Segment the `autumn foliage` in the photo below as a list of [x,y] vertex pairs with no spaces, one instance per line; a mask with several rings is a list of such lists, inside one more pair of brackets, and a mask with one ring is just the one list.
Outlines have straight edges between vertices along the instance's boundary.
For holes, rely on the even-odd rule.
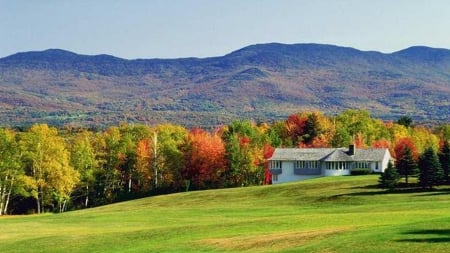
[[[300,148],[345,147],[352,143],[361,148],[388,148],[397,161],[395,165],[405,180],[417,170],[407,170],[408,164],[414,164],[423,151],[430,147],[437,152],[450,138],[449,124],[430,128],[412,124],[407,126],[391,121],[386,122],[370,117],[368,111],[348,110],[336,115],[327,116],[319,112],[304,112],[290,115],[286,119],[269,123],[258,123],[248,120],[235,121],[227,125],[208,130],[198,127],[190,129],[169,124],[153,126],[128,124],[110,127],[101,131],[91,131],[82,128],[58,129],[42,124],[23,131],[7,129],[0,130],[0,179],[2,198],[1,215],[13,209],[18,213],[50,211],[62,211],[68,208],[76,209],[101,205],[127,199],[157,194],[190,190],[269,184],[271,180],[268,161],[277,147]],[[440,158],[447,165],[449,151],[441,151]],[[445,174],[448,181],[448,166],[445,166]]]
[[193,128],[188,136],[186,143],[183,148],[184,158],[185,163],[182,173],[184,179],[190,181],[190,186],[194,189],[216,188],[221,186],[222,182],[220,180],[221,176],[225,171],[226,167],[225,156],[225,147],[222,139],[215,133],[211,134],[200,128]]

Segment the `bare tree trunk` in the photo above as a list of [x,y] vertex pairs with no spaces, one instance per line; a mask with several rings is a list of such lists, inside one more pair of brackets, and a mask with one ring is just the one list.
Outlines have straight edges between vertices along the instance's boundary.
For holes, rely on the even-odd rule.
[[7,194],[6,193],[6,198],[5,203],[3,209],[3,213],[6,214],[7,214],[8,207],[10,200],[10,198],[12,191],[14,183],[14,177],[12,177],[11,180],[10,187]]
[[155,130],[154,135],[153,142],[153,160],[154,178],[154,188],[156,189],[158,185],[158,176],[157,163],[156,158],[157,160],[157,148],[158,142],[157,137],[157,133]]
[[64,201],[58,201],[59,213],[63,213],[65,211],[66,203],[66,199],[62,200]]
[[4,213],[4,209],[5,201],[5,196],[4,191],[7,189],[3,189],[6,187],[0,184],[0,216]]
[[86,209],[88,207],[89,195],[89,187],[90,186],[86,185],[86,192],[85,205],[84,203]]
[[132,182],[131,176],[131,172],[129,174],[128,187],[128,191],[130,194],[131,190]]
[[37,207],[37,213],[40,214],[41,212],[41,207],[40,203],[39,192],[38,195],[36,199]]

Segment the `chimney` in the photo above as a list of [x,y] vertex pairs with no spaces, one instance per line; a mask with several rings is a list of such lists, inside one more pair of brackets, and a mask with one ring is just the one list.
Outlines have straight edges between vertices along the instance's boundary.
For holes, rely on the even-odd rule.
[[352,156],[355,155],[355,145],[354,144],[350,144],[349,146],[348,155]]

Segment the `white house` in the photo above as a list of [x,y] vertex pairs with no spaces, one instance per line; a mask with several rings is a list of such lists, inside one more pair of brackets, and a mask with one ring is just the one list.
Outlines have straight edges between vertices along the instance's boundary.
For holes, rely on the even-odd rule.
[[388,163],[392,158],[388,149],[384,148],[378,148],[362,149],[356,148],[352,144],[348,148],[279,148],[275,149],[274,153],[270,159],[270,171],[272,175],[272,184],[302,180],[311,178],[327,176],[335,176],[350,175],[352,169],[361,168],[367,168],[372,170],[372,172],[383,172],[387,167]]

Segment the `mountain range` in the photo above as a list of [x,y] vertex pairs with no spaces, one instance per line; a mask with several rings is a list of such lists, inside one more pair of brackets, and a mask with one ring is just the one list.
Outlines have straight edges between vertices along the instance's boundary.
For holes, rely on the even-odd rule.
[[71,124],[96,127],[125,122],[156,124],[167,122],[189,126],[199,125],[205,127],[229,123],[236,119],[251,119],[268,122],[272,120],[284,119],[287,115],[302,111],[319,110],[328,114],[334,114],[346,109],[362,109],[370,111],[372,115],[384,119],[394,119],[406,115],[417,121],[450,122],[450,50],[418,46],[387,54],[373,51],[362,51],[352,48],[318,44],[289,44],[269,43],[249,46],[219,57],[168,59],[143,59],[127,60],[108,55],[89,56],[58,49],[19,53],[0,59],[0,117],[2,126],[25,126],[38,122],[60,125]]

